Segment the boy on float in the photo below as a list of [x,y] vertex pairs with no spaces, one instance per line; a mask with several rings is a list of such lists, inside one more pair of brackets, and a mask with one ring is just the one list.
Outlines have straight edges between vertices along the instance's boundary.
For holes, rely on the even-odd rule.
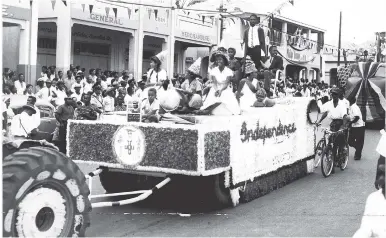
[[160,105],[158,100],[157,99],[157,90],[154,88],[150,88],[148,91],[148,97],[142,101],[141,105],[142,115],[143,113],[142,118],[143,122],[158,122],[159,120],[159,111]]

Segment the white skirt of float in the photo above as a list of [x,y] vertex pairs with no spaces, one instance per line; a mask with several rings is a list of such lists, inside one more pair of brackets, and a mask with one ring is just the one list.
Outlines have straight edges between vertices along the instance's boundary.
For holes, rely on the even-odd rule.
[[230,195],[232,203],[233,206],[235,207],[239,204],[240,194],[239,188],[235,188],[237,189],[230,189]]

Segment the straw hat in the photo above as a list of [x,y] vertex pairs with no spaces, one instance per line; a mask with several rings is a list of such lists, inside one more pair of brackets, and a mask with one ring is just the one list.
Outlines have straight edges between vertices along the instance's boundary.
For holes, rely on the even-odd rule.
[[188,69],[188,71],[196,75],[199,75],[200,71],[202,58],[200,56]]

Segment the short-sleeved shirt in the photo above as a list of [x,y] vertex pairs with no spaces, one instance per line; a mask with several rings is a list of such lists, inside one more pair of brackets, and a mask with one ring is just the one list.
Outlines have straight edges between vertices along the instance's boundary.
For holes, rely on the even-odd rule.
[[341,101],[339,100],[337,107],[334,107],[334,105],[333,100],[331,100],[322,105],[320,105],[321,103],[322,102],[318,101],[318,104],[320,108],[321,112],[321,113],[328,112],[328,117],[333,120],[336,119],[343,119],[344,115],[348,114],[347,113],[347,110],[345,104]]
[[157,73],[154,69],[150,69],[147,73],[147,79],[148,79],[150,83],[157,83],[163,81],[167,79],[167,74],[165,70],[163,69],[159,70],[161,71]]
[[72,106],[68,106],[64,104],[60,106],[59,106],[56,112],[55,112],[59,117],[62,121],[66,121],[70,119],[73,119],[74,115],[74,108]]
[[154,99],[153,103],[150,103],[148,99],[145,99],[142,103],[142,109],[145,114],[149,113],[151,111],[155,111],[153,110],[157,111],[156,113],[157,115],[160,107],[159,101],[156,99]]
[[229,82],[228,85],[224,85],[228,83],[226,81],[228,77],[233,77],[233,71],[227,67],[224,68],[223,71],[220,71],[219,67],[216,67],[211,70],[210,75],[214,77],[216,82],[213,82],[214,89],[218,90],[219,89],[225,86],[229,86],[230,84]]
[[356,103],[354,103],[354,104],[350,106],[349,111],[349,113],[350,117],[354,117],[358,116],[359,118],[360,119],[356,122],[352,124],[352,127],[361,127],[365,126],[365,124],[362,118],[362,114],[360,110],[360,109]]
[[190,83],[188,79],[187,79],[182,83],[181,87],[182,89],[192,93],[196,93],[197,92],[202,91],[202,86],[200,82],[196,79],[195,79],[191,82]]

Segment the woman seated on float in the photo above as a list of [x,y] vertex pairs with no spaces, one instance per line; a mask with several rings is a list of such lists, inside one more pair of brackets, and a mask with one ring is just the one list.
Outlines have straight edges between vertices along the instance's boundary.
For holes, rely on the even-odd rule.
[[[227,67],[229,62],[227,54],[219,50],[215,55],[217,66],[213,68],[210,72],[210,78],[212,82],[212,85],[204,102],[204,104],[201,109],[205,115],[210,113],[215,115],[219,114],[236,115],[240,115],[240,109],[236,98],[231,87],[231,80],[233,76],[233,71]],[[221,113],[220,108],[224,109]],[[219,108],[217,107],[222,106]]]
[[268,98],[266,92],[263,88],[261,88],[257,90],[256,95],[256,100],[253,104],[253,107],[272,107],[276,104],[274,100]]
[[245,63],[245,70],[246,78],[242,79],[239,84],[236,96],[240,103],[240,107],[243,111],[252,107],[256,99],[256,98],[255,94],[260,87],[258,80],[256,78],[257,74],[257,70],[253,61],[249,59],[247,59]]
[[148,93],[148,97],[142,101],[141,105],[142,115],[142,121],[145,122],[158,122],[160,117],[159,115],[159,111],[160,105],[158,100],[157,99],[157,90],[154,88],[149,88]]
[[186,112],[195,110],[199,109],[202,105],[202,85],[199,81],[198,79],[200,71],[201,62],[201,58],[199,58],[188,68],[187,73],[185,81],[181,84],[181,88],[176,90],[180,93],[181,97],[181,102],[180,106],[182,106],[182,109],[180,111]]

